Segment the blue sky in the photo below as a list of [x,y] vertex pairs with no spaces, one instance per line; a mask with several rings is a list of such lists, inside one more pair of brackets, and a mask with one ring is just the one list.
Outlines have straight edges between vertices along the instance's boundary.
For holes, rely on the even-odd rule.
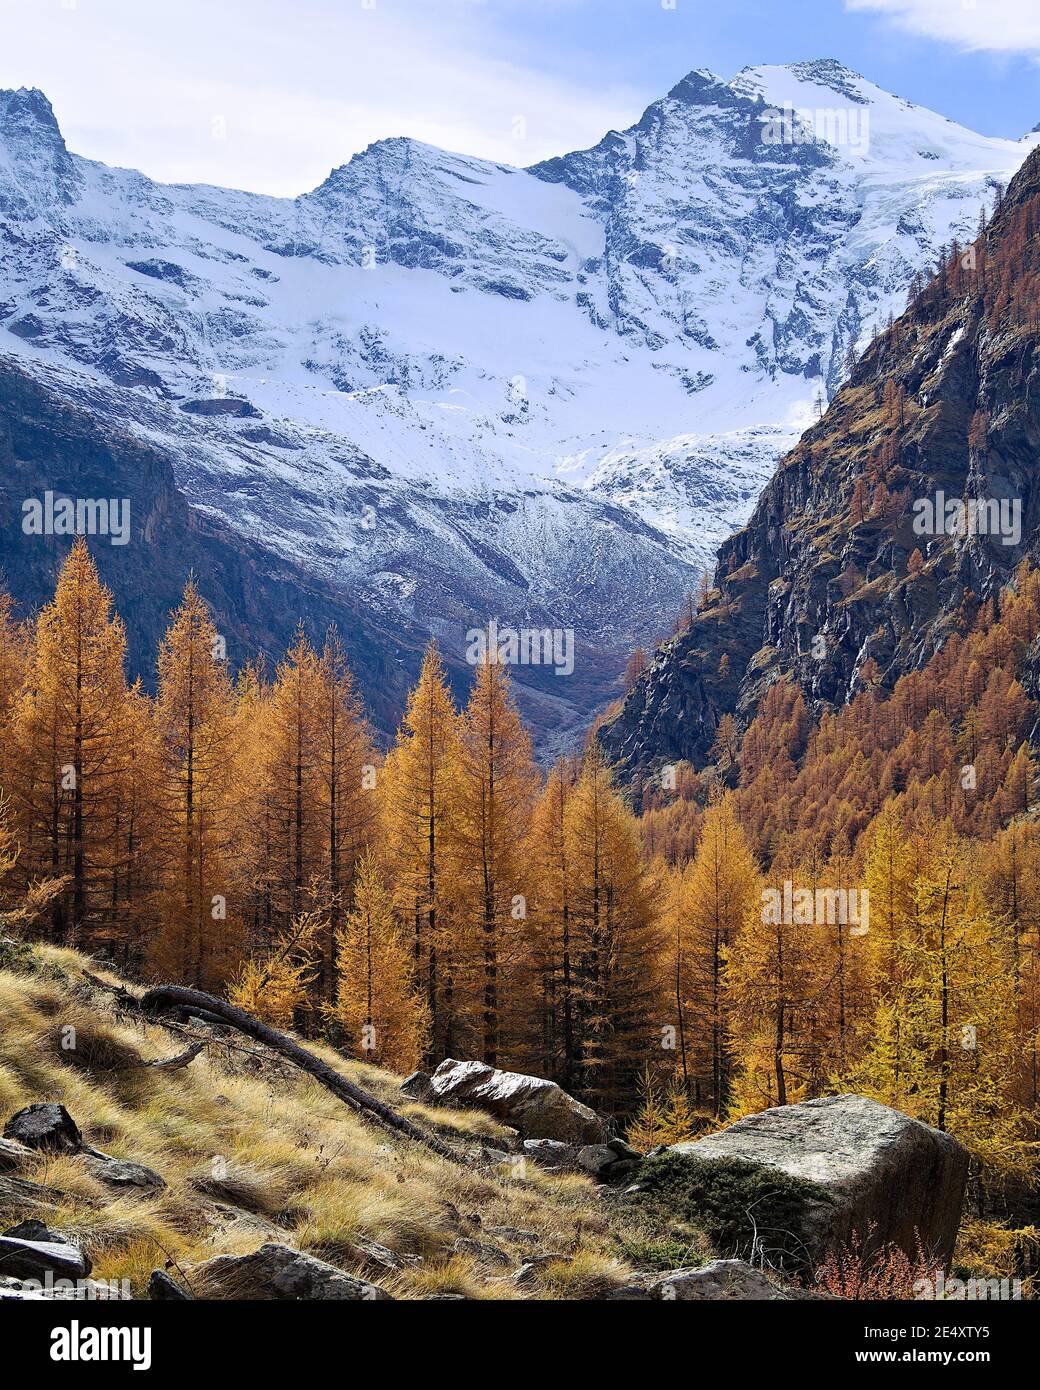
[[204,181],[281,194],[305,192],[374,138],[406,134],[457,150],[520,165],[594,142],[608,129],[626,126],[691,68],[707,67],[727,78],[745,65],[834,56],[886,88],[986,133],[1017,138],[1040,121],[1040,0],[291,0],[21,0],[0,0],[0,86],[39,86],[50,96],[71,149],[110,163],[133,166],[164,180]]

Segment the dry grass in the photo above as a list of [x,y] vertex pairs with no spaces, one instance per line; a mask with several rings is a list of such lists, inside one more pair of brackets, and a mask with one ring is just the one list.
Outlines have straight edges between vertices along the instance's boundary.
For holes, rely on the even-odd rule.
[[[63,1102],[90,1143],[113,1155],[149,1165],[167,1180],[164,1192],[114,1197],[76,1156],[36,1156],[19,1175],[58,1191],[52,1209],[34,1213],[83,1242],[94,1260],[96,1278],[128,1280],[136,1296],[142,1294],[152,1269],[170,1264],[174,1273],[221,1253],[248,1253],[267,1240],[280,1240],[354,1271],[353,1244],[373,1240],[410,1260],[395,1275],[366,1274],[401,1299],[450,1294],[494,1299],[590,1297],[628,1272],[616,1257],[620,1241],[632,1234],[617,1204],[603,1199],[585,1177],[509,1165],[498,1171],[454,1166],[417,1145],[368,1126],[316,1083],[273,1059],[269,1064],[216,1045],[173,1074],[128,1067],[126,1063],[169,1056],[184,1046],[169,1030],[116,1016],[111,996],[83,984],[82,969],[103,973],[73,952],[40,947],[36,953],[50,969],[32,976],[0,971],[0,1123],[24,1105],[47,1099]],[[507,1141],[508,1131],[477,1111],[452,1112],[408,1104],[404,1113],[464,1143]],[[512,1283],[509,1268],[490,1269],[451,1248],[463,1236],[487,1241],[507,1253],[514,1270],[532,1253],[561,1255],[521,1289]],[[342,1071],[379,1096],[398,1104],[400,1079],[318,1047]],[[510,1227],[510,1234],[484,1234],[487,1227]],[[3,1213],[15,1219],[29,1212],[8,1207]],[[67,978],[48,978],[55,968]]]

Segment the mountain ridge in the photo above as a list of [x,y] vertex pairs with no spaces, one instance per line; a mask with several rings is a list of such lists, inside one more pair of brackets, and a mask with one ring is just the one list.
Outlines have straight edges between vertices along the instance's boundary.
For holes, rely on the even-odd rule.
[[768,100],[794,94],[814,102],[831,67],[747,69],[730,83],[695,69],[626,131],[609,133],[599,145],[526,170],[445,152],[406,138],[376,142],[293,201],[199,185],[168,185],[69,154],[47,98],[28,90],[0,95],[0,355],[97,420],[165,450],[189,504],[255,546],[377,614],[381,624],[437,635],[448,657],[462,662],[466,631],[493,616],[506,623],[574,629],[581,676],[569,682],[518,669],[526,711],[543,737],[573,743],[593,710],[608,700],[629,649],[656,636],[727,534],[744,520],[774,464],[805,425],[813,397],[841,380],[849,354],[902,299],[909,281],[957,228],[967,227],[1026,146],[976,137],[843,71],[875,115],[876,139],[911,150],[892,187],[824,141],[766,146],[759,137]]

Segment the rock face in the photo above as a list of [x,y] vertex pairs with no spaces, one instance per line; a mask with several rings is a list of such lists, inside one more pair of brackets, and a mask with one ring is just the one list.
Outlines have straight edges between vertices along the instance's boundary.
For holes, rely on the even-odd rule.
[[[550,1139],[578,1145],[601,1144],[609,1138],[606,1126],[596,1113],[564,1092],[557,1084],[542,1078],[499,1070],[479,1061],[460,1061],[448,1058],[441,1063],[431,1077],[426,1098],[435,1103],[457,1106],[472,1106],[484,1109],[506,1124],[515,1127],[527,1139]],[[408,1083],[414,1088],[417,1083],[410,1077]]]
[[388,1300],[392,1297],[382,1289],[350,1275],[330,1264],[280,1244],[268,1243],[246,1257],[220,1256],[195,1267],[191,1274],[193,1283],[203,1297],[238,1299],[327,1301],[365,1301]]
[[914,1259],[918,1240],[926,1256],[948,1263],[952,1255],[961,1212],[968,1167],[968,1155],[957,1140],[872,1099],[845,1094],[762,1111],[704,1138],[671,1146],[670,1151],[706,1160],[737,1159],[774,1168],[823,1188],[833,1202],[817,1206],[808,1214],[803,1236],[814,1258],[849,1240],[853,1233],[875,1245],[894,1243]]

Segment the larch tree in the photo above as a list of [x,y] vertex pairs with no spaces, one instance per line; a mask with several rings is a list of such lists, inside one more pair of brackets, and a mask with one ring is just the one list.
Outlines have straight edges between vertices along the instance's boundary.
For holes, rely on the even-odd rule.
[[219,989],[236,965],[241,946],[239,926],[228,915],[237,906],[233,889],[237,786],[235,774],[234,691],[220,636],[192,578],[188,580],[181,602],[159,647],[156,722],[162,747],[163,767],[161,799],[166,835],[160,932],[152,968],[205,989]]
[[454,772],[458,764],[459,721],[435,641],[426,650],[419,680],[411,693],[394,748],[385,763],[382,784],[383,853],[393,885],[396,910],[411,939],[415,977],[425,997],[430,1019],[431,1046],[445,1056],[451,1056],[455,1045],[453,935],[450,920],[451,895],[446,885],[454,815]]
[[745,836],[736,818],[732,795],[725,795],[710,805],[704,817],[696,857],[681,878],[668,912],[669,972],[679,1035],[681,1072],[692,1101],[718,1117],[725,1113],[729,1098],[731,1066],[727,992],[724,977],[725,956],[747,916],[760,902],[759,874]]
[[456,795],[455,888],[457,896],[456,937],[460,976],[474,1016],[471,1046],[484,1061],[496,1066],[516,1041],[516,1022],[528,984],[527,898],[531,891],[524,852],[537,781],[529,736],[512,700],[505,666],[493,657],[480,664],[462,721],[454,778]]
[[18,766],[12,784],[15,816],[23,851],[19,869],[28,875],[65,880],[65,888],[52,899],[51,926],[53,939],[110,948],[124,930],[111,895],[112,870],[120,855],[117,841],[120,783],[126,774],[126,750],[123,743],[127,689],[124,671],[125,637],[122,621],[112,613],[112,594],[101,582],[84,540],[78,537],[61,569],[53,601],[42,609],[35,621],[22,685],[14,703],[10,730]]
[[318,986],[325,1001],[334,998],[337,974],[335,957],[337,936],[343,911],[351,904],[357,864],[376,832],[378,820],[376,753],[342,643],[334,628],[328,631],[318,666],[316,768],[319,796],[324,824],[324,843],[319,868],[328,902],[328,929],[320,954]]
[[533,1056],[538,1058],[541,1073],[568,1089],[576,1083],[578,1002],[571,906],[572,884],[568,854],[567,811],[576,778],[572,759],[560,758],[551,770],[533,813],[528,854],[533,892],[532,937],[537,985],[532,1001]]
[[380,876],[374,856],[366,854],[359,866],[352,910],[338,933],[338,990],[332,1015],[357,1056],[373,1064],[404,1072],[413,1070],[426,1050],[429,1017],[425,1002],[415,988],[413,958],[395,913],[393,895]]
[[635,1092],[648,1052],[665,1044],[668,1025],[660,970],[661,942],[656,901],[658,892],[641,863],[638,824],[612,783],[611,776],[596,746],[590,747],[565,811],[567,866],[570,880],[569,917],[572,924],[578,999],[578,1072],[581,1092],[604,1111],[614,1112]]

